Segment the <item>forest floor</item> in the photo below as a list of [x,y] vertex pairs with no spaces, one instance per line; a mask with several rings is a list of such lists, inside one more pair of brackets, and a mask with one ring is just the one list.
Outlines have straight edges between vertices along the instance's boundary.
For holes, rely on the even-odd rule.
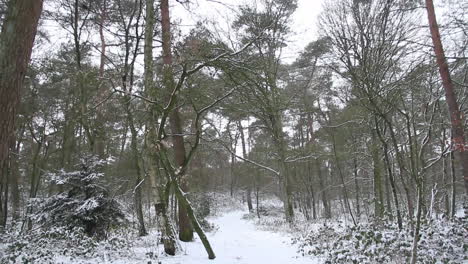
[[255,213],[249,213],[239,201],[228,198],[217,202],[211,209],[212,215],[206,218],[212,228],[206,234],[216,255],[216,259],[210,261],[202,244],[195,232],[195,240],[191,242],[179,242],[179,252],[174,256],[169,256],[164,253],[157,230],[151,227],[147,236],[141,237],[137,236],[133,227],[117,230],[109,235],[108,239],[98,242],[91,239],[81,240],[79,234],[70,233],[67,240],[54,239],[42,231],[36,234],[27,235],[18,237],[11,233],[10,238],[7,233],[0,237],[0,263],[37,263],[90,264],[101,263],[124,264],[246,264],[266,263],[271,264],[310,264],[321,263],[320,259],[301,254],[297,243],[293,243],[295,237],[302,233],[296,228],[291,229],[282,218],[281,209],[276,204],[264,212],[260,220]]
[[132,234],[118,235],[118,240],[126,245],[119,249],[111,239],[97,247],[92,254],[85,254],[81,256],[74,255],[73,257],[60,254],[58,250],[54,252],[51,261],[40,263],[87,264],[103,263],[122,264],[259,264],[263,263],[274,264],[315,264],[322,263],[319,258],[315,258],[298,253],[298,244],[293,244],[293,237],[297,235],[297,231],[292,231],[283,221],[276,223],[277,216],[265,216],[262,222],[258,221],[254,214],[248,214],[246,210],[224,208],[213,216],[208,217],[209,223],[214,227],[212,231],[206,233],[210,243],[216,255],[215,260],[209,260],[202,244],[195,232],[195,240],[191,242],[180,242],[180,251],[174,256],[169,256],[164,253],[162,245],[158,243],[159,236],[155,229],[151,229],[149,235],[142,237],[136,237]]
[[248,212],[235,210],[235,211],[228,212],[221,216],[208,220],[216,225],[218,229],[207,234],[210,242],[217,256],[215,260],[208,260],[206,253],[198,237],[195,242],[182,243],[183,253],[173,257],[163,257],[159,259],[164,264],[202,264],[206,263],[215,264],[257,264],[261,263],[278,264],[310,264],[319,263],[318,259],[313,259],[309,257],[302,257],[297,252],[297,245],[291,245],[291,235],[283,232],[276,232],[260,230],[252,221],[242,217]]
[[[295,225],[291,227],[284,220],[282,209],[277,200],[264,200],[258,214],[246,212],[244,205],[234,199],[219,197],[211,208],[211,216],[207,217],[211,231],[206,233],[217,258],[210,261],[201,242],[196,235],[193,242],[180,242],[180,250],[175,257],[164,255],[159,234],[155,228],[150,228],[148,236],[138,237],[134,225],[112,231],[106,240],[97,242],[78,233],[69,233],[65,240],[60,236],[56,239],[54,230],[47,232],[41,229],[21,236],[15,233],[6,233],[0,236],[0,263],[83,264],[111,263],[120,264],[284,264],[351,263],[408,263],[413,239],[410,225],[406,224],[403,230],[399,230],[395,223],[374,223],[365,221],[354,227],[345,219],[318,219],[308,222],[298,212]],[[434,219],[422,227],[419,248],[419,263],[468,263],[468,248],[466,240],[468,227],[468,217],[461,214],[451,221]]]

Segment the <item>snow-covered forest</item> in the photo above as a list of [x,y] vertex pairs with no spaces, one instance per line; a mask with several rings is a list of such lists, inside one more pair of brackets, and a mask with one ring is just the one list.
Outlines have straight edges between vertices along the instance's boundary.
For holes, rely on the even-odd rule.
[[230,264],[383,263],[468,263],[468,0],[317,0],[0,0],[0,263],[89,263]]

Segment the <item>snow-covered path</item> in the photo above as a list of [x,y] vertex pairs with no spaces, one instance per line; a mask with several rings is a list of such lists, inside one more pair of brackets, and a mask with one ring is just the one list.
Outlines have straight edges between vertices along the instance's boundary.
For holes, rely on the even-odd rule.
[[162,264],[264,264],[311,264],[318,263],[318,261],[307,257],[298,256],[295,245],[291,245],[291,241],[289,235],[258,230],[252,222],[241,219],[245,212],[239,211],[233,211],[212,220],[219,228],[216,232],[207,234],[209,240],[216,255],[216,260],[208,260],[207,255],[200,241],[197,236],[197,241],[182,244],[185,253],[172,257],[165,257],[161,258]]

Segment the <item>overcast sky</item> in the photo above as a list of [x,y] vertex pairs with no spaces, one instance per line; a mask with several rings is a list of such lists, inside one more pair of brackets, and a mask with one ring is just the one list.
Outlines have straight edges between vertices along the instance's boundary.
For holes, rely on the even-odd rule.
[[[206,19],[213,21],[220,30],[226,29],[228,23],[232,22],[239,5],[245,4],[252,5],[256,0],[193,0],[189,8],[184,7],[173,0],[172,1],[172,16],[174,20],[178,20],[182,23],[180,27],[183,32],[188,32],[190,28],[194,25],[195,21]],[[322,4],[323,0],[298,0],[298,7],[293,16],[291,28],[293,31],[290,37],[290,41],[283,54],[283,59],[290,62],[295,59],[297,55],[306,45],[317,37],[317,19],[322,9]]]
[[[228,35],[230,32],[225,32],[229,27],[239,9],[239,5],[245,4],[250,5],[254,4],[256,0],[190,0],[191,4],[188,7],[180,4],[175,0],[170,0],[171,10],[171,19],[173,23],[180,25],[179,27],[183,34],[188,33],[190,29],[194,27],[196,21],[201,21],[205,19],[212,21],[213,27],[216,27],[223,35]],[[317,19],[321,9],[323,0],[298,0],[298,7],[293,16],[291,27],[293,31],[290,35],[288,47],[283,50],[283,58],[285,62],[292,62],[308,43],[315,39],[317,35]],[[69,34],[54,21],[50,20],[44,20],[42,28],[47,31],[51,41],[36,47],[33,57],[44,57],[44,50],[50,51],[58,49],[62,43],[64,43],[71,40],[63,36]],[[98,43],[100,37],[93,32],[93,35],[83,36],[84,40],[92,40]],[[51,6],[51,2],[46,2],[45,9],[54,9],[58,7]],[[96,63],[98,63],[98,57],[96,57]]]

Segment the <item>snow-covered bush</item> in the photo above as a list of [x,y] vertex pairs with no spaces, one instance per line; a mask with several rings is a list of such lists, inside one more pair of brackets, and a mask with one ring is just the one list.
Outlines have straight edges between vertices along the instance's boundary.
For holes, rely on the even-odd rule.
[[0,252],[0,263],[39,263],[43,264],[68,263],[101,263],[103,259],[110,255],[116,258],[133,253],[128,249],[132,246],[132,242],[121,232],[112,232],[106,240],[99,241],[89,236],[80,228],[70,229],[62,227],[55,227],[48,229],[33,230],[24,234],[9,234],[4,236],[0,241],[4,243],[3,252]]
[[[108,192],[102,183],[103,174],[99,172],[104,162],[99,160],[95,157],[88,156],[80,160],[79,171],[67,172],[63,171],[49,175],[56,185],[61,186],[62,192],[47,198],[37,198],[29,204],[35,209],[30,217],[35,224],[32,230],[18,234],[6,234],[1,240],[4,245],[4,252],[0,252],[0,263],[54,263],[69,262],[74,263],[76,259],[94,258],[102,254],[100,247],[107,251],[110,247],[114,250],[124,248],[128,243],[118,236],[109,238],[107,235],[110,228],[120,225],[125,221],[124,215],[118,202],[110,197]],[[101,240],[107,237],[106,241]]]
[[209,232],[213,230],[214,230],[215,226],[208,221],[207,218],[211,213],[211,206],[213,202],[213,199],[208,195],[204,193],[195,193],[197,194],[192,194],[190,198],[198,221],[205,232]]
[[93,156],[88,156],[81,159],[79,166],[79,171],[67,172],[63,171],[51,175],[52,181],[57,185],[61,186],[64,191],[56,195],[46,198],[36,200],[34,205],[36,213],[31,217],[35,220],[40,223],[43,228],[59,227],[63,227],[70,230],[80,228],[86,235],[98,238],[104,238],[108,229],[122,224],[124,219],[124,215],[118,202],[110,197],[108,192],[102,183],[103,173],[99,172],[104,162]]
[[1,263],[55,263],[55,255],[81,256],[86,255],[93,251],[98,242],[89,237],[81,230],[79,228],[70,230],[62,227],[58,227],[56,228],[45,229],[40,232],[31,232],[12,238],[11,241],[5,241],[7,246],[3,256],[1,258]]
[[[294,242],[299,244],[299,252],[305,255],[321,256],[325,258],[325,263],[408,263],[411,253],[413,237],[410,227],[400,231],[395,224],[377,224],[370,223],[342,229],[323,226],[316,231],[294,239]],[[468,246],[466,238],[468,234],[468,219],[455,219],[453,222],[442,221],[427,223],[422,226],[420,240],[418,248],[418,263],[465,263],[468,259]]]
[[259,219],[257,212],[251,212],[243,216],[244,219],[250,219],[254,221],[254,222],[260,229],[265,230],[272,231],[276,232],[289,230],[291,226],[286,220],[284,216],[284,211],[282,207],[281,201],[273,199],[270,199],[262,202],[264,203],[259,207],[260,217]]

